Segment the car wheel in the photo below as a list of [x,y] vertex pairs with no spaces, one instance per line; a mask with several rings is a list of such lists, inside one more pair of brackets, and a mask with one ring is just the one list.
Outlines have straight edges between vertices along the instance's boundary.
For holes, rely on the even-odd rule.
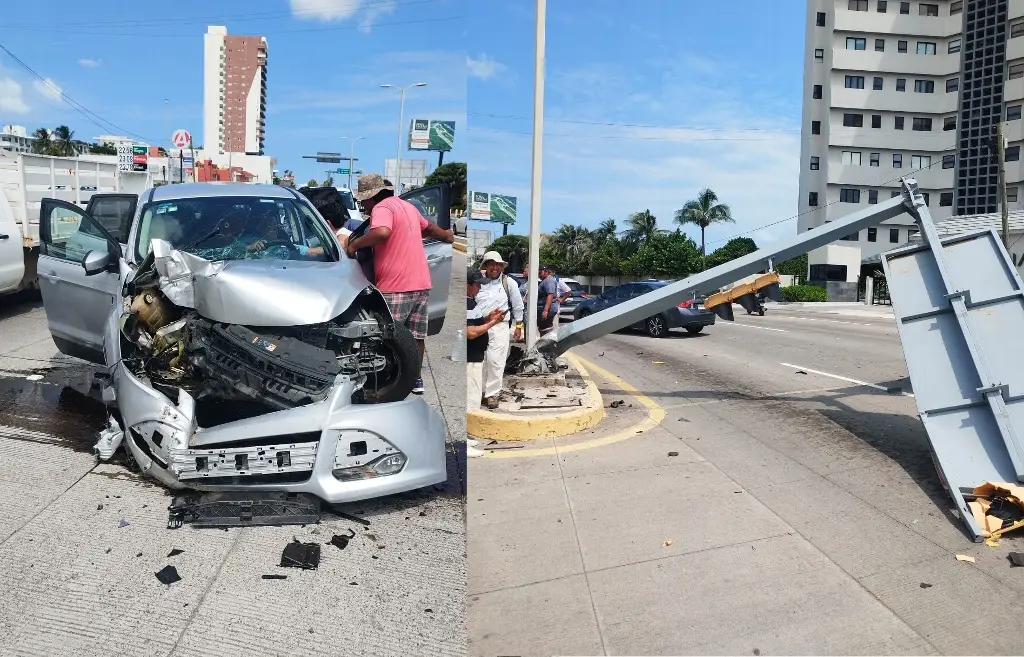
[[385,370],[376,376],[369,377],[362,390],[363,399],[368,403],[387,403],[401,401],[408,397],[421,372],[418,346],[412,334],[404,324],[395,323],[393,336],[379,344],[379,353],[384,356],[388,364]]
[[580,311],[578,317],[581,319],[588,317],[593,313],[589,310],[584,309]]
[[668,331],[666,323],[663,317],[659,315],[657,315],[647,319],[645,325],[646,331],[649,336],[657,338],[664,337]]
[[695,335],[700,334],[703,330],[704,326],[690,326],[685,328],[686,332],[691,335]]

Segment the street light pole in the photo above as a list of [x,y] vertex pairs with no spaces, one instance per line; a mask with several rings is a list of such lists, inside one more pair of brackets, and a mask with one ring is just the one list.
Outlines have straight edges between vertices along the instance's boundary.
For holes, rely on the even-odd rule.
[[532,349],[539,337],[538,329],[539,291],[539,249],[541,222],[541,199],[544,87],[546,0],[536,0],[534,107],[532,156],[530,230],[528,263],[530,271],[526,272],[527,278],[527,348]]
[[400,90],[400,109],[397,144],[396,159],[396,178],[394,185],[396,194],[401,194],[401,150],[402,134],[404,119],[404,107],[405,91],[413,87],[422,87],[428,84],[425,82],[418,82],[404,87],[388,84],[382,84],[381,88],[392,88]]
[[350,153],[349,164],[348,185],[348,189],[352,191],[352,173],[354,169],[354,144],[356,140],[363,139],[366,137],[343,137],[341,138],[350,140]]

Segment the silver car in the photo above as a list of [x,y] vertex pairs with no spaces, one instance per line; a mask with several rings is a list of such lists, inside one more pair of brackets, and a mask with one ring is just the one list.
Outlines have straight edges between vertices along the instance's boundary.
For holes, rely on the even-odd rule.
[[[325,220],[296,191],[273,185],[198,183],[148,189],[139,199],[134,215],[119,232],[114,221],[105,226],[74,204],[47,198],[41,204],[39,276],[49,329],[61,352],[106,366],[104,398],[111,409],[108,429],[101,434],[94,451],[106,460],[122,445],[143,471],[171,489],[282,491],[313,494],[330,503],[354,501],[432,485],[446,480],[445,431],[440,416],[420,398],[408,394],[420,373],[417,346],[405,326],[394,322],[387,305],[358,262],[345,256]],[[431,332],[439,331],[444,319],[451,266],[451,245],[432,241],[425,245],[432,271]],[[433,214],[427,219],[447,228],[450,221],[446,186],[412,191]]]

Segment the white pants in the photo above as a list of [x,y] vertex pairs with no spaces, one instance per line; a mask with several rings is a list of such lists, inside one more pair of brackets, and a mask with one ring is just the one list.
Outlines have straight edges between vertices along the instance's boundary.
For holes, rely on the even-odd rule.
[[511,329],[508,323],[502,322],[488,329],[488,341],[483,370],[483,394],[484,398],[497,397],[500,393],[510,345]]
[[475,363],[467,363],[466,389],[467,391],[467,410],[472,411],[479,410],[482,392],[482,376],[484,363],[479,362]]

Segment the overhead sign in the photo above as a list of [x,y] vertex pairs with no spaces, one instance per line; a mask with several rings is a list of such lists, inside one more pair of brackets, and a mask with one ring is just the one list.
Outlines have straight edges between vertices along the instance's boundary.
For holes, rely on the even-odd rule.
[[189,132],[183,129],[178,129],[173,134],[172,141],[177,148],[184,148],[191,145],[192,138]]
[[408,145],[408,150],[446,151],[452,151],[454,141],[455,121],[439,121],[423,119],[413,119],[411,123]]
[[510,224],[514,224],[516,220],[516,213],[517,197],[481,192],[470,192],[470,219],[474,220]]
[[315,158],[317,162],[322,163],[340,163],[342,159],[340,153],[332,153],[318,152]]

